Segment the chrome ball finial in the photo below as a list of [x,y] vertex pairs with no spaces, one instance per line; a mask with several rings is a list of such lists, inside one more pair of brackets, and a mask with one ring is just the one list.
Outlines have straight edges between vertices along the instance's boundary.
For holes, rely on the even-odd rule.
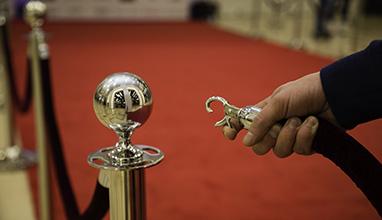
[[131,136],[134,130],[145,123],[149,117],[152,110],[153,101],[151,92],[147,84],[139,77],[133,74],[126,72],[112,74],[106,78],[97,86],[93,101],[93,105],[96,116],[103,125],[115,131],[119,137],[119,141],[112,147],[102,149],[89,155],[88,160],[89,164],[95,167],[105,169],[135,169],[142,168],[154,165],[160,162],[163,158],[163,153],[158,149],[154,147],[143,145],[135,145],[131,143]]
[[44,17],[46,16],[47,7],[46,4],[40,1],[32,0],[27,3],[24,10],[24,18],[29,25],[33,28],[36,27],[40,27],[42,26],[44,21]]
[[120,73],[115,73],[109,76],[98,85],[94,96],[93,105],[96,116],[103,125],[114,130],[119,135],[124,137],[129,136],[129,132],[144,124],[150,115],[152,108],[153,101],[152,100],[152,94],[147,84],[139,77],[133,74],[125,72]]

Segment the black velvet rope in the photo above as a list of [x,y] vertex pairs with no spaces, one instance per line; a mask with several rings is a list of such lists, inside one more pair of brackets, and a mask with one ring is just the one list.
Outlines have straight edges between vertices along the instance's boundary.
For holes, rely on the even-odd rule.
[[327,121],[320,119],[320,124],[315,139],[313,148],[316,152],[321,154],[333,162],[347,174],[368,199],[378,212],[381,217],[382,215],[382,165],[366,148],[349,135]]
[[109,210],[109,189],[108,189],[104,187],[97,181],[96,188],[92,198],[91,202],[86,210],[81,216],[80,220],[91,220],[95,219],[95,220],[103,218],[108,210]]
[[4,55],[5,67],[7,71],[8,76],[12,102],[13,104],[19,112],[24,113],[28,112],[30,108],[31,104],[32,96],[32,81],[30,63],[29,58],[27,61],[27,72],[25,84],[24,95],[24,100],[20,97],[17,90],[17,86],[15,77],[15,73],[13,67],[13,63],[11,51],[9,43],[9,36],[7,23],[3,24],[5,25],[0,25],[0,31],[2,42],[1,42],[3,50],[2,52]]
[[51,87],[50,65],[48,59],[43,59],[40,61],[41,69],[42,87],[43,94],[45,119],[48,143],[50,148],[49,149],[53,156],[54,160],[54,165],[56,172],[61,196],[63,201],[67,219],[74,220],[85,220],[90,219],[95,220],[102,219],[105,215],[109,208],[109,198],[108,189],[100,185],[98,181],[90,204],[84,213],[81,216],[78,206],[70,180],[66,166],[65,159],[58,127],[56,120],[54,108],[53,91]]

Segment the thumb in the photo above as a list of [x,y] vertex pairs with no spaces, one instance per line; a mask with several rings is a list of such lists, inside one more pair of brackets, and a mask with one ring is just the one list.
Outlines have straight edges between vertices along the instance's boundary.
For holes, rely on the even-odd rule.
[[285,117],[284,114],[284,106],[283,102],[274,99],[269,101],[267,105],[263,108],[261,112],[259,112],[253,120],[253,121],[246,136],[245,136],[243,141],[245,145],[250,146],[251,146],[257,143],[262,140],[264,136],[268,133],[272,126]]

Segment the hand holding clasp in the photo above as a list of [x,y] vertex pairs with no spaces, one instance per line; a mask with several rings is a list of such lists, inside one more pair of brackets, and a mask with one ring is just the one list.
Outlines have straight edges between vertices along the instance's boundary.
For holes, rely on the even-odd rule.
[[255,106],[248,106],[241,108],[235,107],[237,106],[232,105],[226,100],[223,98],[219,96],[213,96],[209,98],[208,98],[205,104],[207,112],[212,113],[210,112],[214,112],[210,106],[212,102],[217,101],[221,102],[223,104],[224,110],[224,114],[225,114],[223,119],[215,123],[215,127],[227,126],[231,128],[233,128],[232,124],[231,123],[231,119],[236,119],[242,124],[245,129],[248,129],[253,121],[253,120],[260,111],[261,113],[261,108],[259,108]]

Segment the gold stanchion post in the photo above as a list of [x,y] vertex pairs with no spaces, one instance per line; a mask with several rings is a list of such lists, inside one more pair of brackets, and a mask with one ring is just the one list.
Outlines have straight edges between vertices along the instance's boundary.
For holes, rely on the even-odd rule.
[[40,213],[40,220],[51,220],[50,199],[50,187],[49,174],[47,145],[46,128],[44,110],[44,103],[42,89],[41,67],[40,62],[43,59],[47,59],[49,55],[47,46],[45,42],[45,37],[41,27],[43,24],[47,8],[45,4],[39,1],[31,1],[26,4],[24,17],[26,21],[32,28],[29,38],[28,54],[31,61],[32,72],[33,92],[35,112],[36,134],[38,157],[38,169],[39,191]]

